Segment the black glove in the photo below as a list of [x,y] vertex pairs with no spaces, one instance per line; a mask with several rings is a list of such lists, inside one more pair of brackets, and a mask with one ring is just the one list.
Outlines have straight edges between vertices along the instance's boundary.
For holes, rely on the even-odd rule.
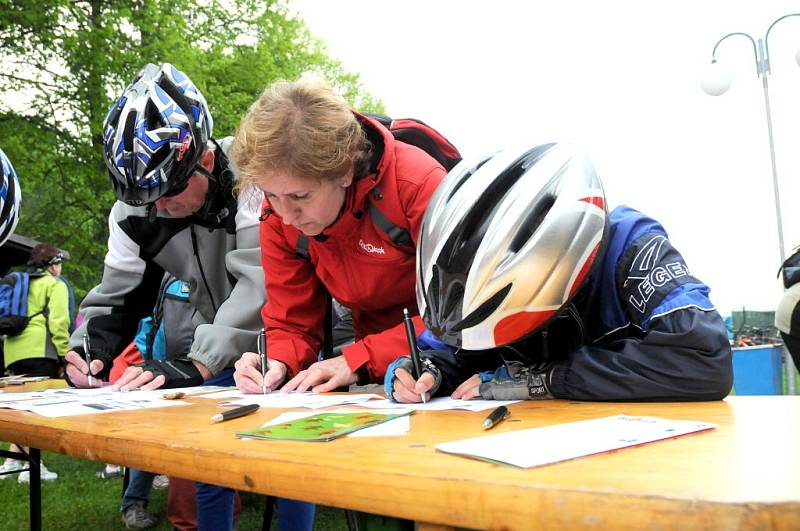
[[169,361],[149,360],[143,363],[134,365],[141,368],[145,371],[150,371],[156,377],[163,375],[165,378],[164,389],[196,386],[202,384],[204,380],[202,376],[191,360],[187,358],[181,358]]
[[481,373],[481,383],[479,389],[481,397],[485,399],[504,400],[527,400],[550,399],[554,397],[549,390],[549,382],[553,369],[553,364],[549,363],[530,366],[519,362],[510,362],[491,373]]

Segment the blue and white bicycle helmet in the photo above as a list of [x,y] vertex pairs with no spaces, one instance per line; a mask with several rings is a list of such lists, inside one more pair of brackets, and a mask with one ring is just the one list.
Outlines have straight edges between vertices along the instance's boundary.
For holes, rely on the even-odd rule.
[[149,63],[142,69],[109,110],[104,122],[104,158],[111,175],[111,181],[118,199],[132,205],[149,204],[166,195],[175,195],[185,188],[190,177],[197,169],[197,164],[212,134],[213,122],[204,97],[188,77],[168,62],[159,67]]
[[425,212],[417,247],[417,297],[420,313],[427,327],[446,344],[470,350],[485,350],[514,343],[544,328],[572,298],[588,278],[601,253],[608,221],[602,184],[589,158],[573,145],[553,144],[506,149],[472,161],[464,160],[450,172],[435,192]]
[[21,202],[21,189],[17,175],[11,163],[1,148],[0,150],[0,163],[2,166],[2,182],[0,182],[0,246],[4,244],[8,237],[13,233],[19,219],[20,206]]

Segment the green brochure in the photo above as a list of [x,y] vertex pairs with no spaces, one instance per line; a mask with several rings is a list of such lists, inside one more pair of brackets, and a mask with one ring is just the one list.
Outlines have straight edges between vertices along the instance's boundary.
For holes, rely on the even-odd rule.
[[411,410],[403,413],[381,413],[368,411],[347,413],[324,412],[295,420],[235,433],[237,437],[258,438],[277,440],[306,441],[328,441],[355,431],[382,423],[409,414]]

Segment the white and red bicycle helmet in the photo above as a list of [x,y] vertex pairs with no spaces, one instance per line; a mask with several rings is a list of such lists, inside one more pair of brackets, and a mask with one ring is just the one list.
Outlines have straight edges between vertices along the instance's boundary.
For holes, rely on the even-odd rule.
[[602,184],[589,158],[572,144],[552,144],[503,150],[475,161],[464,160],[450,172],[434,194],[425,213],[417,248],[417,301],[426,326],[447,345],[472,350],[482,350],[511,344],[539,330],[550,321],[581,287],[599,256],[606,232],[607,215]]

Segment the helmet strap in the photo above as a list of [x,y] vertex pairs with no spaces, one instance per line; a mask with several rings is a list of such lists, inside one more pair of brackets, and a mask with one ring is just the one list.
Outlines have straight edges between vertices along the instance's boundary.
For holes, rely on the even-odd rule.
[[193,170],[207,177],[208,181],[208,188],[203,206],[195,215],[211,224],[209,231],[213,229],[229,216],[231,210],[228,206],[228,196],[232,197],[233,179],[233,173],[228,164],[228,160],[221,148],[214,140],[210,139],[216,147],[214,168],[220,170],[216,176],[198,163]]

